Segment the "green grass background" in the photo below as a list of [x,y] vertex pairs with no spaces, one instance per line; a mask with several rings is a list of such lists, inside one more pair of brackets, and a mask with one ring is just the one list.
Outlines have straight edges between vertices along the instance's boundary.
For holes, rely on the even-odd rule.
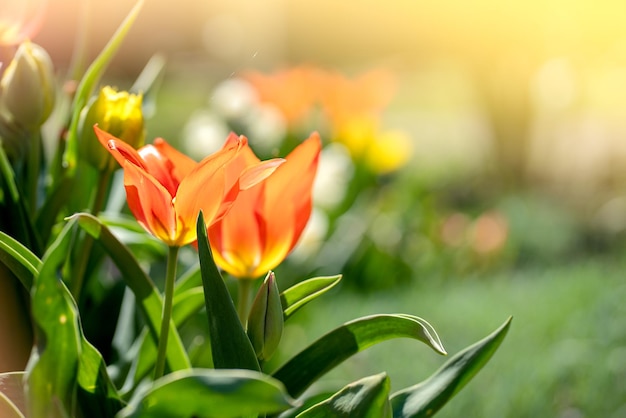
[[[429,282],[426,278],[391,290],[362,294],[340,287],[297,314],[296,324],[288,326],[283,347],[285,351],[297,350],[341,323],[360,316],[378,313],[408,313],[423,317],[435,327],[449,353],[453,354],[485,336],[512,315],[513,323],[508,335],[490,362],[455,398],[437,414],[441,417],[626,417],[626,283],[624,276],[626,262],[620,258],[597,257],[590,259],[582,258],[559,266],[518,268],[514,271],[455,280]],[[421,381],[447,360],[415,340],[392,340],[366,350],[331,372],[312,390],[335,389],[361,377],[387,370],[394,391]]]

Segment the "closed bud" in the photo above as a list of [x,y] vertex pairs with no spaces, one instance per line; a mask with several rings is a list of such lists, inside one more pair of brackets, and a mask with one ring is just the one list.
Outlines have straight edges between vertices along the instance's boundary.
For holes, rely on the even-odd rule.
[[19,46],[13,59],[6,69],[0,81],[0,99],[3,112],[8,114],[14,123],[24,128],[31,130],[39,128],[49,117],[54,107],[56,91],[56,86],[52,62],[47,52],[40,46],[29,41],[25,41]]
[[99,94],[82,112],[79,128],[80,136],[79,150],[81,157],[91,165],[100,171],[114,170],[118,165],[98,140],[93,129],[93,125],[98,125],[99,128],[120,139],[137,149],[143,145],[145,139],[144,124],[142,109],[142,96],[129,93],[125,91],[119,92],[108,86],[104,86]]
[[284,325],[283,311],[279,293],[274,274],[273,272],[269,272],[261,286],[255,298],[249,315],[247,332],[258,359],[262,361],[267,360],[271,357],[276,350],[281,339]]

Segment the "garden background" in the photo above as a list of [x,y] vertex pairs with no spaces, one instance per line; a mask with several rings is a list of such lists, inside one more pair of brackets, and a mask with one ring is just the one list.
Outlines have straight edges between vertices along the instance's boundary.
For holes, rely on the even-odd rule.
[[[531,417],[626,417],[626,319],[624,269],[626,214],[626,53],[625,4],[615,1],[531,1],[520,4],[482,0],[470,2],[393,0],[384,2],[370,0],[318,1],[181,0],[174,2],[148,0],[107,74],[108,83],[127,89],[146,62],[158,52],[165,60],[165,71],[147,127],[148,137],[161,136],[192,153],[212,146],[210,138],[228,126],[216,110],[233,104],[242,92],[229,83],[251,70],[266,74],[303,65],[339,72],[351,79],[375,69],[393,74],[393,94],[380,116],[381,131],[402,132],[410,143],[404,150],[411,157],[393,171],[364,176],[356,159],[325,168],[336,176],[318,188],[320,206],[301,245],[276,272],[279,284],[304,264],[312,272],[345,274],[340,286],[313,311],[303,310],[286,330],[287,347],[303,347],[323,332],[315,326],[338,325],[355,316],[378,312],[405,312],[427,318],[453,353],[497,327],[508,314],[515,318],[509,336],[484,370],[440,412],[440,416]],[[77,32],[84,24],[92,60],[131,7],[128,1],[84,2],[77,0],[50,0],[43,27],[34,40],[48,50],[59,71],[69,68]],[[322,380],[330,386],[338,376],[354,379],[387,370],[395,387],[401,388],[423,378],[446,359],[436,358],[412,341],[399,340],[382,344],[356,356]],[[246,124],[250,138],[280,136],[287,129],[271,118],[270,133]],[[323,201],[332,191],[341,195],[335,203]]]

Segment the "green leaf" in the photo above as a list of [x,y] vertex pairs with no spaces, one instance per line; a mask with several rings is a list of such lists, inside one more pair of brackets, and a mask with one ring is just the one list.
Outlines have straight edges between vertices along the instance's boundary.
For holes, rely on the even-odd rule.
[[[158,290],[152,281],[141,268],[136,260],[125,245],[121,243],[99,219],[89,214],[81,213],[73,215],[71,219],[77,219],[79,225],[101,245],[119,269],[126,283],[133,292],[139,305],[141,311],[145,318],[155,342],[157,342],[160,331],[160,325],[162,309],[162,299]],[[172,371],[189,368],[190,363],[179,335],[173,322],[170,321],[170,334],[168,339],[167,356],[168,365]]]
[[175,285],[175,294],[178,294],[192,288],[198,287],[198,286],[202,287],[202,282],[200,265],[198,264],[191,267],[184,273],[180,277]]
[[490,335],[460,352],[451,358],[436,372],[426,380],[418,384],[394,393],[391,398],[394,416],[400,418],[407,418],[430,417],[435,413],[469,382],[478,371],[483,367],[500,345],[508,331],[512,318],[508,318],[506,322]]
[[[123,394],[130,393],[135,387],[154,367],[156,361],[157,351],[157,347],[154,341],[149,336],[149,334],[145,328],[139,335],[135,342],[129,351],[129,355],[132,356],[133,364],[122,389]],[[204,296],[202,287],[195,287],[176,295],[173,302],[173,307],[172,318],[175,325],[179,327],[194,314],[198,312],[204,304]]]
[[291,359],[272,375],[283,382],[292,396],[297,397],[317,379],[351,356],[373,345],[386,340],[403,337],[416,339],[425,343],[441,355],[446,353],[437,335],[426,321],[415,316],[382,314],[360,318],[349,322],[339,327],[322,337]]
[[350,384],[345,387],[328,399],[322,402],[317,404],[298,415],[297,418],[321,418],[334,417],[339,418],[343,417],[348,418],[352,417],[369,418],[391,418],[391,406],[388,398],[390,387],[390,381],[385,372],[377,375],[366,377]]
[[81,334],[81,347],[82,351],[79,360],[77,397],[83,416],[94,418],[107,418],[112,416],[124,406],[119,394],[115,388],[107,372],[106,365],[101,355],[94,346],[89,343]]
[[26,247],[16,240],[0,230],[0,262],[11,270],[29,292],[32,286],[33,278],[39,271],[42,264],[41,260]]
[[88,101],[95,87],[104,73],[109,64],[118,50],[139,13],[143,4],[143,0],[138,0],[125,19],[100,53],[91,64],[82,78],[78,86],[72,105],[73,113],[67,135],[67,146],[64,157],[65,164],[68,170],[72,175],[77,166],[78,138],[78,134],[77,129],[80,118],[80,113]]
[[66,259],[73,235],[71,231],[77,221],[72,220],[68,223],[47,251],[39,274],[36,278],[31,294],[33,320],[35,324],[37,345],[29,363],[26,376],[28,383],[28,401],[32,417],[55,417],[74,416],[77,399],[83,413],[88,410],[90,417],[110,416],[122,407],[121,401],[106,372],[105,364],[101,355],[84,337],[79,321],[78,310],[75,303],[60,277],[60,273]]
[[332,392],[318,392],[307,398],[302,400],[298,400],[298,405],[294,408],[292,408],[279,414],[277,418],[295,418],[301,413],[315,405],[319,403],[323,402],[335,394]]
[[146,418],[153,417],[211,417],[230,418],[275,413],[288,409],[293,402],[280,382],[264,374],[249,370],[238,370],[194,369],[172,373],[158,380],[144,393],[137,393],[126,408],[121,411],[115,418],[136,417]]
[[16,176],[2,145],[2,138],[0,138],[0,191],[4,196],[0,208],[2,211],[1,216],[3,221],[8,221],[8,224],[2,225],[3,229],[11,233],[17,240],[22,242],[33,251],[38,254],[41,252],[41,241],[37,230],[34,226],[25,202],[20,193],[18,188]]
[[61,210],[67,203],[69,199],[75,191],[73,187],[73,180],[67,177],[65,177],[58,182],[55,188],[46,193],[45,200],[37,213],[35,220],[35,225],[41,236],[41,241],[44,243],[48,242],[51,233]]
[[0,416],[8,418],[18,417],[23,418],[26,414],[26,402],[23,383],[25,372],[8,372],[0,374]]
[[165,58],[163,54],[154,54],[149,60],[129,91],[134,93],[143,95],[142,102],[142,112],[145,119],[149,119],[155,114],[158,88],[164,76]]
[[205,303],[209,324],[209,335],[215,368],[236,369],[247,369],[261,371],[253,348],[239,319],[231,296],[213,259],[207,236],[207,231],[202,213],[199,213],[197,224],[198,250],[204,291]]
[[31,292],[32,312],[37,343],[27,369],[28,401],[30,414],[33,418],[46,417],[61,417],[75,414],[75,400],[76,378],[78,371],[78,361],[81,350],[80,335],[78,329],[78,313],[74,302],[59,276],[69,250],[72,235],[71,230],[73,222],[67,224],[45,254],[39,275],[35,278],[35,282]]
[[281,293],[281,301],[283,308],[285,321],[287,319],[300,308],[310,301],[316,298],[332,288],[341,280],[342,276],[340,274],[335,276],[321,277],[313,278],[300,282]]

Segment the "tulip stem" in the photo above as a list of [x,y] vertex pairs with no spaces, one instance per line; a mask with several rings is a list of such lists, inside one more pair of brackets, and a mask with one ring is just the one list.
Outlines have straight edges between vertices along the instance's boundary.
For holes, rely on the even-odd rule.
[[167,267],[165,281],[164,295],[162,315],[161,328],[159,336],[158,349],[154,377],[155,380],[164,375],[168,340],[174,293],[174,287],[176,275],[176,270],[179,247],[175,246],[170,246],[168,252]]
[[38,208],[38,193],[39,179],[41,164],[41,156],[42,140],[39,132],[35,132],[30,142],[31,148],[28,154],[27,178],[28,198],[28,202],[30,214],[33,218]]
[[238,279],[238,299],[237,310],[238,316],[242,325],[246,329],[247,327],[247,321],[251,304],[252,284],[253,286],[254,281],[249,279]]

